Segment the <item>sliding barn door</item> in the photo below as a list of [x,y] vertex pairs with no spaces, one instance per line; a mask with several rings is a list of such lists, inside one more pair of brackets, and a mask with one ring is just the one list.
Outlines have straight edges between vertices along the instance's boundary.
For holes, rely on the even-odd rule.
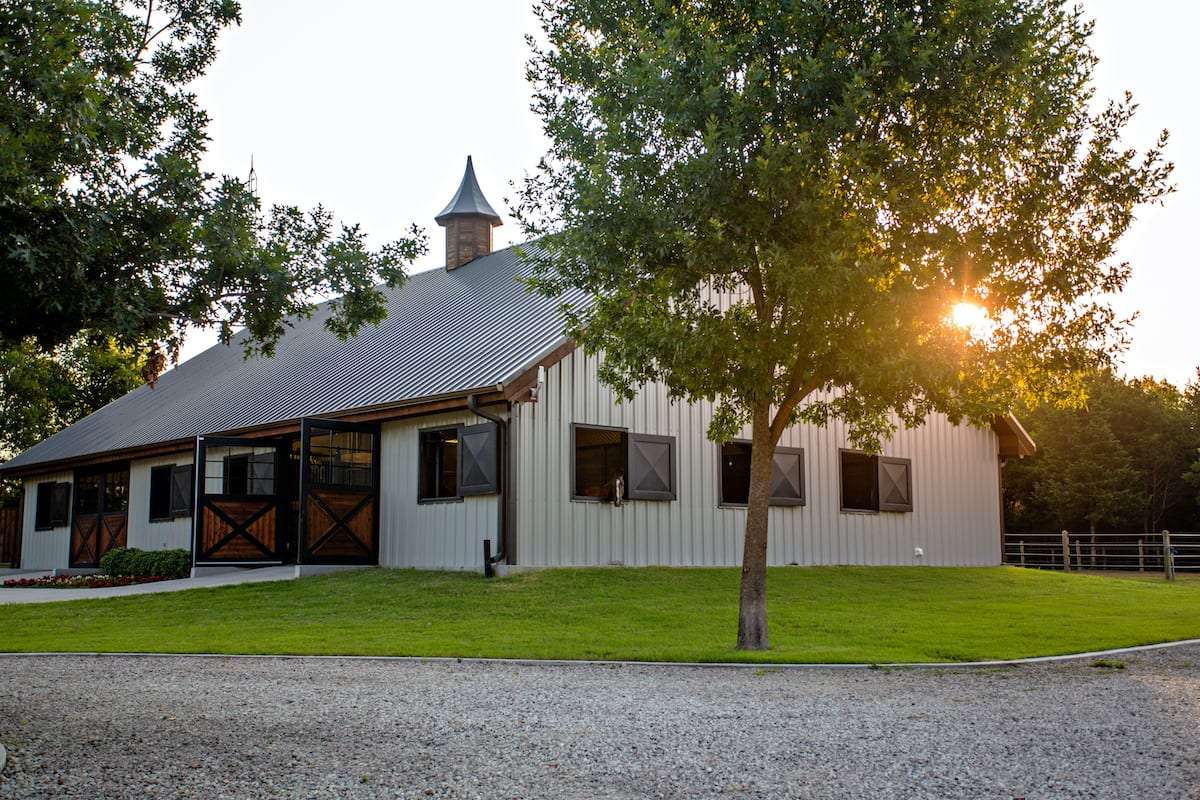
[[282,479],[285,454],[278,442],[271,440],[222,437],[199,437],[197,441],[196,502],[193,518],[195,563],[199,565],[234,564],[254,565],[282,563],[287,549],[283,540]]
[[309,564],[378,564],[379,537],[378,532],[379,461],[380,435],[378,425],[305,418],[301,424],[301,470],[300,481],[299,562]]

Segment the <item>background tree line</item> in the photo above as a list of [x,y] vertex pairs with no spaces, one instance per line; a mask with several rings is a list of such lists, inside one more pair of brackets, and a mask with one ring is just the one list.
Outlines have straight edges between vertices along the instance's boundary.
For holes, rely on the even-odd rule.
[[1149,378],[1122,379],[1107,371],[1096,375],[1089,386],[1087,408],[1075,410],[1043,405],[1022,419],[1038,446],[1037,456],[1008,462],[1004,469],[1006,528],[1010,531],[1084,530],[1134,532],[1200,530],[1200,368],[1195,379],[1182,389],[1168,382]]

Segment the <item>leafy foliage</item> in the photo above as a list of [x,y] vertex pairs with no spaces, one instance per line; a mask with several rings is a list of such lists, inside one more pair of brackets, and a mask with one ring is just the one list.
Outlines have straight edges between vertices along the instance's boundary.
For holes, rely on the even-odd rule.
[[[143,357],[135,351],[117,346],[111,339],[102,336],[81,334],[47,352],[30,337],[0,351],[0,462],[7,459],[137,387],[142,381]],[[20,488],[19,482],[0,481],[0,505],[15,502]]]
[[[1125,285],[1129,269],[1109,261],[1136,208],[1168,193],[1170,166],[1161,159],[1166,132],[1143,154],[1125,147],[1120,138],[1136,107],[1128,96],[1093,113],[1091,24],[1062,0],[934,0],[928,3],[760,3],[753,0],[542,0],[535,5],[546,43],[533,41],[528,73],[552,149],[519,191],[518,218],[554,257],[543,263],[534,285],[551,296],[573,286],[593,297],[591,308],[565,307],[566,331],[591,352],[603,351],[602,377],[627,399],[647,381],[662,381],[673,397],[719,402],[709,437],[721,441],[749,422],[754,443],[742,591],[750,604],[764,602],[768,461],[782,431],[793,422],[846,421],[853,444],[876,450],[899,421],[918,425],[932,410],[980,423],[1020,406],[1081,403],[1083,376],[1106,363],[1123,342],[1120,321],[1103,297]],[[953,307],[966,299],[985,307],[994,326],[982,336],[946,323]]]
[[1191,484],[1200,473],[1200,404],[1193,401],[1200,393],[1200,377],[1183,392],[1166,382],[1145,378],[1125,380],[1104,372],[1090,381],[1088,407],[1083,410],[1041,407],[1026,418],[1027,427],[1038,444],[1038,455],[1006,464],[1004,472],[1007,527],[1016,531],[1088,528],[1094,522],[1099,529],[1152,532],[1162,529],[1193,530],[1200,525],[1200,499]]
[[217,34],[241,18],[234,0],[134,0],[126,4],[92,0],[47,0],[35,3],[4,3],[0,10],[0,279],[8,289],[0,300],[0,341],[11,345],[31,336],[46,348],[61,345],[83,330],[98,331],[129,347],[164,339],[175,353],[188,326],[217,325],[226,342],[236,326],[250,329],[248,349],[270,352],[291,314],[311,314],[314,297],[340,294],[329,326],[343,336],[384,317],[385,305],[375,282],[402,283],[405,264],[426,251],[425,238],[415,226],[407,237],[373,250],[357,226],[336,226],[329,211],[277,206],[266,212],[244,182],[201,170],[208,118],[188,87],[215,59]]
[[100,567],[103,574],[111,576],[156,577],[167,579],[186,578],[190,573],[192,560],[190,551],[185,549],[151,550],[143,550],[135,548],[114,548],[101,557]]

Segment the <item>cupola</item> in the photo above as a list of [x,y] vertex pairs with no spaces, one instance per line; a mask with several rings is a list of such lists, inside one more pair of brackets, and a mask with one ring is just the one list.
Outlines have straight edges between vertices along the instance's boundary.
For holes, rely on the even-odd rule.
[[492,229],[503,224],[501,219],[485,198],[477,182],[471,157],[468,156],[465,172],[456,193],[443,211],[435,217],[435,221],[446,230],[446,269],[452,270],[492,251]]

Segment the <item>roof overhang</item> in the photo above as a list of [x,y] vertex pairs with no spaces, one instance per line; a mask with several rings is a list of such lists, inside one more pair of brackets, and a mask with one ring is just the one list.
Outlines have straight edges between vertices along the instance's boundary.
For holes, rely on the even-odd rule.
[[993,418],[992,427],[999,439],[999,455],[1004,458],[1032,456],[1036,453],[1037,446],[1028,433],[1012,413],[1006,415]]
[[[317,414],[312,417],[358,422],[382,422],[467,409],[469,396],[475,396],[477,405],[484,406],[506,403],[506,399],[498,387],[482,387],[459,393],[399,403]],[[0,478],[24,478],[71,470],[86,466],[181,453],[191,452],[195,444],[195,438],[191,437],[102,452],[8,468],[0,463]],[[203,435],[257,438],[269,438],[299,432],[300,419],[290,419],[257,426],[209,432]]]

